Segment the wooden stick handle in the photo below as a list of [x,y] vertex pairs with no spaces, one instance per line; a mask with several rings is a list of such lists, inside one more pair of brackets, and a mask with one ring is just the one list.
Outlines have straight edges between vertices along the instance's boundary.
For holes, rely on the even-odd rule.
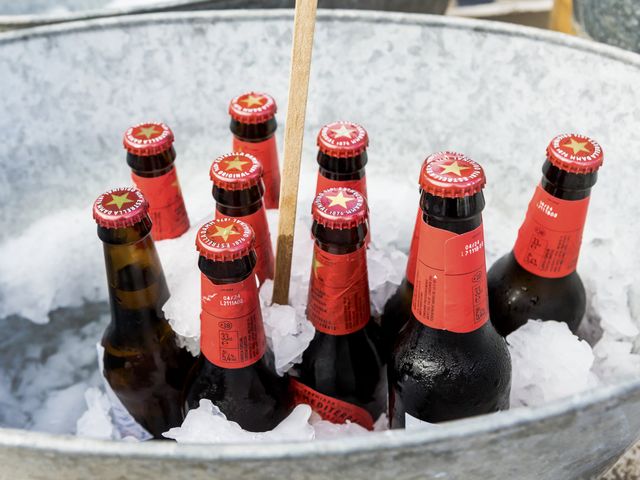
[[289,88],[284,140],[284,156],[280,195],[278,235],[277,239],[273,296],[273,302],[283,305],[288,303],[297,201],[300,166],[311,61],[317,5],[317,0],[296,0]]

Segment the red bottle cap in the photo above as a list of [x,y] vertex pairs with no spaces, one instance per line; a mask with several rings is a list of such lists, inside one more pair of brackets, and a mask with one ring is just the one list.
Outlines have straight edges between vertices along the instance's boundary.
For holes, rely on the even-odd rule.
[[425,160],[425,164],[420,180],[420,186],[424,192],[437,196],[449,198],[459,198],[472,195],[481,191],[485,184],[486,180],[483,169],[479,164],[462,154],[446,151],[432,154]]
[[221,218],[209,222],[205,224],[200,228],[196,237],[196,248],[200,255],[210,260],[224,262],[236,260],[248,255],[254,247],[255,239],[254,232],[248,224],[235,218]]
[[344,158],[353,157],[364,152],[368,146],[369,140],[366,130],[361,126],[352,122],[342,121],[338,121],[325,125],[319,132],[317,139],[317,144],[321,152],[330,156],[340,158]]
[[596,142],[588,137],[578,134],[562,134],[553,138],[547,148],[547,157],[550,163],[558,168],[571,173],[582,174],[590,173],[598,170],[603,162],[603,152],[601,146]]
[[221,156],[214,160],[210,169],[210,177],[213,183],[218,187],[227,190],[244,190],[259,184],[261,180],[263,172],[263,168],[257,159],[252,154],[241,152],[233,152]]
[[264,93],[252,92],[248,92],[232,99],[229,106],[229,113],[233,119],[246,124],[256,124],[263,123],[273,118],[277,111],[277,106],[273,97]]
[[150,156],[159,154],[170,149],[174,141],[174,137],[173,133],[169,127],[163,123],[148,122],[139,124],[130,128],[125,132],[123,142],[124,147],[129,153],[139,156]]
[[93,217],[98,225],[105,228],[122,228],[132,226],[144,219],[148,212],[148,204],[141,191],[133,187],[126,187],[112,189],[99,196],[94,203],[93,208]]
[[363,196],[355,190],[349,188],[337,187],[325,190],[319,193],[314,200],[312,207],[312,212],[313,220],[328,228],[335,229],[344,229],[353,228],[365,222],[368,218],[368,209],[367,204]]

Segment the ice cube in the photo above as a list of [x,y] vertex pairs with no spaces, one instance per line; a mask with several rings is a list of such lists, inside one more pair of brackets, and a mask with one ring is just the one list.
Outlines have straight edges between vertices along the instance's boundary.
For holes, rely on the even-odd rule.
[[113,439],[117,438],[116,431],[112,423],[109,412],[111,407],[107,395],[98,388],[93,387],[86,390],[84,396],[88,408],[77,421],[76,435],[86,437],[102,439]]
[[565,322],[530,320],[525,324],[507,337],[512,363],[511,407],[537,405],[581,392],[594,384],[595,380],[590,370],[594,360],[593,352],[588,344],[571,333]]

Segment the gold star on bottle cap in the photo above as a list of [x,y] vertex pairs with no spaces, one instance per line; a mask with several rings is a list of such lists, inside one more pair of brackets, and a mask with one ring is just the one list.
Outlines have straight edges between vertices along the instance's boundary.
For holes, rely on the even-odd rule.
[[562,147],[572,150],[574,155],[579,153],[584,152],[588,154],[592,152],[585,146],[589,143],[587,141],[581,142],[576,140],[575,138],[571,137],[568,142],[562,145]]
[[119,211],[125,203],[132,203],[135,201],[128,198],[128,193],[125,192],[123,195],[120,195],[112,194],[112,200],[104,205],[108,206],[111,205],[116,205]]
[[335,128],[330,130],[334,133],[334,138],[338,139],[339,138],[347,138],[351,139],[352,135],[356,130],[350,129],[345,125],[343,123],[339,128]]
[[356,200],[352,197],[346,197],[344,196],[342,191],[339,191],[337,195],[333,196],[327,196],[327,198],[332,202],[328,205],[327,209],[328,208],[339,205],[346,209],[348,208],[348,202],[351,201]]
[[234,224],[230,224],[225,227],[222,227],[218,225],[215,225],[216,231],[212,236],[215,237],[221,237],[226,243],[231,235],[239,235],[240,233],[234,228],[235,226]]
[[242,159],[238,156],[234,156],[233,160],[227,160],[226,162],[226,166],[225,171],[229,172],[230,170],[235,169],[241,172],[243,171],[243,166],[251,162],[240,160]]
[[243,103],[249,108],[256,106],[262,106],[263,100],[264,102],[264,97],[260,96],[256,96],[252,94],[250,94],[245,98],[239,101]]
[[156,130],[156,128],[153,124],[149,126],[139,126],[137,132],[133,135],[136,137],[143,137],[143,135],[146,139],[150,139],[156,135],[156,134],[161,133],[161,130]]
[[467,170],[471,168],[471,167],[460,166],[457,160],[450,163],[452,164],[446,165],[442,165],[440,166],[444,169],[440,172],[443,176],[445,174],[452,173],[456,174],[458,176],[462,176],[462,170]]

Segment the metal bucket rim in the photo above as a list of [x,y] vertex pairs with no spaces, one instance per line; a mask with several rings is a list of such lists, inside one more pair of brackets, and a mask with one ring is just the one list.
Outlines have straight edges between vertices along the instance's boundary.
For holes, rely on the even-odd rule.
[[[451,422],[446,428],[389,431],[354,437],[304,442],[277,442],[265,444],[217,444],[214,450],[210,444],[178,444],[170,442],[152,442],[140,443],[118,442],[14,429],[0,428],[0,446],[60,453],[102,456],[107,455],[143,458],[170,458],[180,460],[220,460],[224,461],[270,459],[283,459],[306,456],[340,456],[381,449],[389,450],[434,444],[444,439],[473,436],[498,431],[514,430],[536,422],[541,422],[607,402],[615,404],[625,397],[637,394],[640,390],[640,379],[624,381],[616,385],[598,387],[589,391],[532,408],[519,408],[504,412]],[[438,27],[519,37],[558,45],[602,56],[640,68],[640,55],[614,47],[538,29],[489,21],[418,14],[341,10],[325,10],[318,13],[318,21],[357,21]],[[204,22],[238,20],[244,21],[293,20],[293,10],[230,10],[224,11],[156,13],[73,22],[0,33],[0,45],[37,38],[115,27],[153,25],[199,21]]]
[[40,25],[54,23],[60,23],[92,19],[104,17],[128,15],[135,13],[141,13],[165,9],[179,8],[184,6],[205,3],[209,0],[159,0],[153,4],[142,4],[131,6],[95,8],[76,11],[72,11],[65,13],[42,13],[7,15],[0,15],[0,27],[15,28],[23,28],[35,25]]

